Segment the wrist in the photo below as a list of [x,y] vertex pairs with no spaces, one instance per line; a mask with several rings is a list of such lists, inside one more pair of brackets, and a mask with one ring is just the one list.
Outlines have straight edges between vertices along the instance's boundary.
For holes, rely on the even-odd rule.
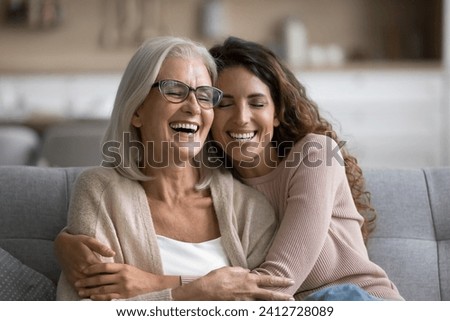
[[169,288],[174,288],[178,287],[182,285],[180,276],[167,276],[163,275],[158,278],[160,287],[164,289]]
[[147,271],[148,276],[145,288],[149,291],[158,291],[166,289],[173,289],[181,285],[180,277],[178,276],[173,276],[159,275],[148,272]]
[[177,301],[198,300],[208,300],[208,294],[204,286],[203,282],[200,278],[193,282],[186,284],[184,284],[172,289],[172,294],[173,300]]

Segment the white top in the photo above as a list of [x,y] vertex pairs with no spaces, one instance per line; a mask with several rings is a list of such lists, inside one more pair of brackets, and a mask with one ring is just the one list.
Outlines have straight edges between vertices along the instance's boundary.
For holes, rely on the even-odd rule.
[[157,235],[157,241],[159,246],[164,274],[169,275],[204,275],[213,270],[225,266],[231,266],[230,262],[221,243],[221,238],[219,238],[199,243],[188,243]]

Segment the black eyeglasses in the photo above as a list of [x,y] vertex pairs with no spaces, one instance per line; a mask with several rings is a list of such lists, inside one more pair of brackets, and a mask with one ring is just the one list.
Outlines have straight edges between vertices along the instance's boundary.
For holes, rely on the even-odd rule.
[[160,92],[165,99],[170,102],[175,103],[180,103],[186,100],[190,92],[193,91],[195,95],[197,101],[202,108],[206,109],[210,109],[218,105],[222,98],[223,92],[217,88],[210,86],[200,86],[196,88],[193,88],[186,84],[182,82],[175,80],[161,80],[161,81],[154,83],[151,88],[158,87]]

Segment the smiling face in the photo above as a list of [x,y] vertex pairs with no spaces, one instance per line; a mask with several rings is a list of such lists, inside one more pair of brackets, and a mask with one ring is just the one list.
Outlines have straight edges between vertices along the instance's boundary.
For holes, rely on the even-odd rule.
[[270,142],[273,136],[274,128],[278,126],[279,122],[275,114],[275,106],[271,96],[269,87],[256,76],[244,67],[229,67],[220,72],[217,85],[224,93],[222,101],[215,109],[215,115],[212,130],[213,137],[232,160],[239,173],[245,177],[262,176],[273,169],[277,160],[276,153]]
[[[132,125],[139,129],[142,142],[146,147],[150,143],[151,148],[147,151],[148,161],[151,165],[153,160],[157,163],[164,159],[164,163],[171,164],[189,161],[193,157],[200,151],[205,141],[211,126],[214,115],[213,109],[204,109],[200,107],[193,92],[190,92],[186,100],[180,103],[172,103],[166,100],[160,92],[158,87],[153,87],[150,91],[144,102],[136,111],[132,119]],[[169,57],[164,62],[157,77],[156,82],[169,79],[180,81],[194,88],[201,86],[211,86],[211,79],[207,69],[200,58],[185,59],[173,57]]]

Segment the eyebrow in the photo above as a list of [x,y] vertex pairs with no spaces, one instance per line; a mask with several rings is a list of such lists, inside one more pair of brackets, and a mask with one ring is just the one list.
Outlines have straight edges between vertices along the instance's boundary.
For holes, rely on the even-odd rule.
[[[265,94],[259,93],[253,93],[255,94],[251,94],[246,97],[249,98],[257,98],[261,97],[265,98],[266,96]],[[234,98],[234,96],[229,94],[224,93],[223,96],[223,98]]]
[[259,93],[255,93],[250,95],[246,97],[249,98],[255,98],[264,97],[265,99],[266,95],[265,94]]

